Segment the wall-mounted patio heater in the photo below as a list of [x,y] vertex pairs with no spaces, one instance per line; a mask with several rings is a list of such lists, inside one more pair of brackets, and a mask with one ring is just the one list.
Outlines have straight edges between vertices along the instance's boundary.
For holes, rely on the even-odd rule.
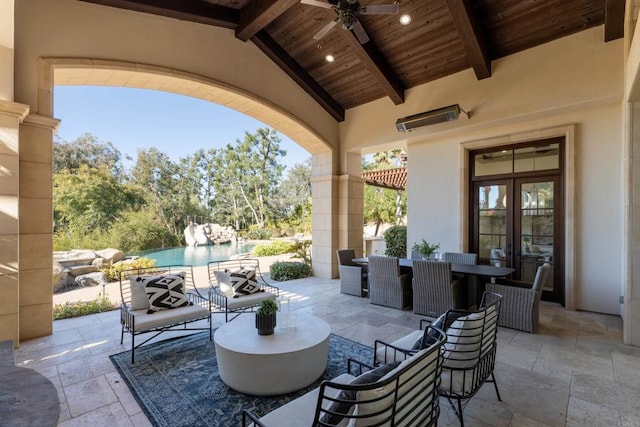
[[421,127],[454,120],[457,120],[461,112],[469,117],[469,113],[461,109],[458,104],[453,105],[433,110],[401,118],[396,121],[396,127],[399,132],[406,132]]

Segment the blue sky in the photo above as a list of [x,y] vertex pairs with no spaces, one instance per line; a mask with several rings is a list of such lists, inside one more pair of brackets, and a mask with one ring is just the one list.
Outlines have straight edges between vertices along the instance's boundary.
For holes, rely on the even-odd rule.
[[[192,154],[200,148],[217,148],[244,138],[244,132],[254,133],[256,129],[267,126],[251,117],[222,106],[198,99],[154,90],[113,87],[87,86],[56,86],[54,97],[54,116],[62,121],[56,135],[66,141],[72,141],[84,133],[91,133],[100,140],[112,142],[121,152],[123,156],[128,155],[135,159],[138,149],[154,147],[165,153],[174,161]],[[281,147],[288,152],[282,163],[290,166],[303,162],[311,156],[308,152],[284,135],[280,134]]]

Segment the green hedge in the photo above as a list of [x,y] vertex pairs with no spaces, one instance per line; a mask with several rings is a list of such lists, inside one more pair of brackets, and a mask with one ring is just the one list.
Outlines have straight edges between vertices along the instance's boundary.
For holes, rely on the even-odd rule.
[[76,317],[109,311],[116,310],[118,306],[105,297],[101,296],[92,301],[84,302],[80,301],[76,302],[67,302],[64,304],[56,304],[53,308],[53,316],[54,320]]
[[266,245],[258,245],[253,248],[252,253],[257,256],[271,256],[285,254],[295,252],[296,248],[296,243],[289,241],[279,240]]
[[288,261],[280,261],[271,265],[270,270],[270,278],[276,281],[284,281],[308,277],[311,276],[311,267],[305,263]]

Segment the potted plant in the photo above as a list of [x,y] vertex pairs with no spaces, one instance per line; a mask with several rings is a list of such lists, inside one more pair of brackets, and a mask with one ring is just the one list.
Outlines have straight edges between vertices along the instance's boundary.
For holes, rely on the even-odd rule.
[[412,248],[412,250],[417,252],[421,254],[427,260],[434,252],[440,248],[440,243],[435,244],[431,244],[422,239],[422,243],[416,243]]
[[256,326],[259,335],[270,335],[274,333],[274,329],[276,325],[276,314],[278,310],[278,306],[274,299],[266,299],[261,302],[256,312],[255,320]]

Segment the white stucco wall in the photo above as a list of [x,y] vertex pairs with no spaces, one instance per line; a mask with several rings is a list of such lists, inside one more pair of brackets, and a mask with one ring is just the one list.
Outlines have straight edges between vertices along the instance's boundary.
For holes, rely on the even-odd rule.
[[[463,250],[462,224],[466,214],[462,209],[463,192],[461,143],[519,134],[558,126],[575,125],[576,238],[575,245],[575,309],[620,314],[619,296],[623,294],[624,177],[621,168],[623,156],[621,103],[624,89],[623,40],[606,43],[602,40],[602,26],[552,42],[493,62],[493,77],[478,82],[470,69],[408,91],[406,104],[395,107],[383,99],[348,111],[346,122],[340,125],[341,157],[347,152],[372,152],[378,147],[408,146],[408,246],[423,238],[431,242],[440,242],[442,251]],[[471,119],[461,117],[458,121],[425,127],[407,134],[398,134],[393,126],[397,118],[456,103],[471,111]]]
[[0,2],[0,100],[13,101],[13,63],[14,41],[14,0],[4,0]]
[[[337,122],[251,42],[244,43],[236,38],[231,30],[96,5],[73,0],[15,0],[15,72],[20,75],[15,88],[15,99],[36,108],[38,87],[37,60],[41,57],[71,57],[126,61],[175,69],[200,75],[240,89],[268,102],[298,118],[321,136],[330,145],[337,146]],[[277,128],[277,124],[266,123]]]

